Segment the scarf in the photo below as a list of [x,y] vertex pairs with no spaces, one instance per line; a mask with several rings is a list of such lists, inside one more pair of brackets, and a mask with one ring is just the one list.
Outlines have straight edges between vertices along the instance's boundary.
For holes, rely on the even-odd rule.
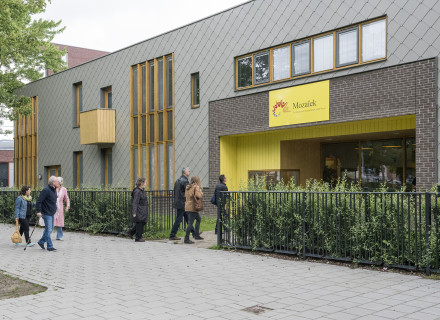
[[32,201],[32,197],[31,196],[21,195],[23,199],[25,199],[27,201]]

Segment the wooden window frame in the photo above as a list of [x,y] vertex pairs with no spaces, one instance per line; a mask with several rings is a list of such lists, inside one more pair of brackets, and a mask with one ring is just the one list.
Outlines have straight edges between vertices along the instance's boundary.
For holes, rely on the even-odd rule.
[[19,115],[17,119],[14,123],[14,167],[16,168],[14,171],[14,183],[16,186],[25,185],[29,185],[34,188],[38,186],[38,116],[38,96],[31,97],[31,114],[28,116],[23,116]]
[[111,148],[107,148],[105,149],[104,150],[104,187],[107,188],[109,187],[109,165],[108,160],[109,154],[112,154],[112,150]]
[[[164,186],[169,189],[173,186],[167,186],[168,179],[168,175],[172,173],[174,181],[174,169],[175,165],[174,156],[174,105],[175,101],[174,92],[174,54],[170,54],[159,57],[131,66],[130,71],[130,135],[131,139],[130,144],[130,180],[132,187],[136,179],[134,176],[134,161],[133,156],[135,147],[138,149],[137,173],[140,177],[144,171],[146,174],[147,185],[150,189],[150,160],[150,147],[154,147],[154,180],[155,189],[159,191],[159,174],[163,175]],[[142,72],[138,72],[138,76],[137,80],[138,86],[137,96],[138,102],[138,114],[133,114],[133,68],[137,67],[139,71],[144,64],[145,66],[145,75],[146,79],[145,84],[146,87],[145,112],[142,112],[142,77]],[[167,66],[170,58],[171,59],[172,71],[172,104],[168,105],[168,79]],[[150,65],[154,63],[154,108],[150,109]],[[159,84],[158,64],[161,59],[163,64],[162,73],[162,79],[163,108],[159,110]],[[167,144],[172,142],[173,148],[173,172],[168,174],[167,158]],[[158,172],[159,165],[158,164],[159,156],[158,152],[160,144],[163,144],[163,172]],[[172,139],[168,139],[168,115],[169,111],[173,113],[172,122],[173,131],[171,135]],[[138,121],[138,140],[136,145],[134,142],[134,121]],[[145,142],[143,142],[142,129],[142,117],[146,117],[146,125],[145,129],[146,133]],[[159,114],[162,114],[162,129],[163,139],[159,141]],[[150,125],[150,116],[154,119],[154,138],[151,142]],[[142,168],[144,163],[147,168]],[[142,161],[145,156],[146,162]],[[142,151],[145,146],[145,152]]]
[[[373,63],[381,61],[387,60],[387,33],[388,35],[387,28],[388,24],[387,20],[387,16],[383,16],[372,19],[359,23],[347,26],[331,31],[300,39],[287,43],[238,56],[234,58],[235,68],[235,90],[238,91],[245,90],[251,88],[268,85],[314,75],[331,72]],[[385,56],[374,60],[362,61],[362,26],[373,23],[378,21],[385,21],[385,30],[386,34],[385,39]],[[357,28],[358,44],[358,59],[357,63],[351,64],[337,65],[337,54],[336,50],[337,46],[337,35],[342,32]],[[333,34],[333,68],[325,70],[314,72],[313,57],[314,51],[313,40],[332,34]],[[273,80],[273,51],[278,48],[282,47],[291,45],[290,68],[291,72],[290,77],[283,79]],[[292,46],[306,41],[310,41],[309,49],[310,59],[310,72],[308,73],[293,76],[293,51]],[[270,81],[263,83],[255,84],[254,80],[255,56],[266,51],[270,51]],[[245,87],[238,87],[238,61],[251,56],[252,68],[252,84]]]
[[[77,151],[79,152],[73,152],[75,153],[76,171],[76,183],[75,188],[79,188],[81,187],[80,180],[80,160],[79,162],[80,156],[83,156],[83,152],[81,151]],[[84,158],[83,159],[84,161]]]
[[[359,32],[360,34],[359,26],[355,26],[355,27],[343,29],[336,32],[336,38],[335,40],[336,46],[335,50],[336,54],[336,67],[339,68],[359,64]],[[339,35],[345,33],[355,31],[357,36],[356,47],[357,52],[356,53],[356,61],[342,64],[340,64],[339,59]]]
[[50,171],[53,170],[55,170],[55,175],[56,177],[60,176],[61,166],[62,165],[56,165],[54,166],[48,166],[47,169],[47,179],[49,179],[51,175],[50,176]]
[[[108,97],[109,93],[112,93],[112,86],[107,86],[109,87],[103,88],[104,98],[104,108],[107,109],[109,108],[109,103],[108,104],[109,100]],[[112,99],[112,105],[113,103],[113,97]],[[110,107],[111,109],[112,107],[112,106]]]

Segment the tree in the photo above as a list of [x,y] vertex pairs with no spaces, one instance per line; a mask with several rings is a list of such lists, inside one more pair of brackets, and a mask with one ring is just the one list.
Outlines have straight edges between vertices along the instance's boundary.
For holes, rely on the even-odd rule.
[[47,4],[52,0],[0,0],[0,117],[14,120],[19,115],[29,115],[31,111],[30,98],[16,94],[16,91],[27,83],[42,78],[44,69],[50,69],[56,72],[66,67],[61,57],[66,53],[51,43],[55,35],[64,31],[65,27],[60,27],[61,21],[57,21],[38,19],[32,19],[33,15],[44,12]]

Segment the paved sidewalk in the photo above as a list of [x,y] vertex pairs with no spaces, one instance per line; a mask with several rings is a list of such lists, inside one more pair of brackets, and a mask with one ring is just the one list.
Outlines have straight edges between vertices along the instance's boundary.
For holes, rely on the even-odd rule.
[[[424,319],[440,319],[440,281],[428,280],[415,276],[378,272],[310,262],[281,260],[254,255],[204,249],[183,245],[155,242],[138,243],[122,238],[66,232],[64,242],[55,241],[57,252],[42,251],[38,246],[24,250],[11,244],[12,225],[0,224],[0,269],[24,279],[50,287],[45,293],[0,301],[0,319],[214,319]],[[271,309],[257,315],[242,310],[256,305]],[[41,236],[42,229],[35,231],[34,240]]]

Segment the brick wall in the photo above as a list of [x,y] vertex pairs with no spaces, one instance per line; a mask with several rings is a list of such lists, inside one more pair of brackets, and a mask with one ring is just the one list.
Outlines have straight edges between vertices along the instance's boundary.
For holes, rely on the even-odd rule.
[[268,112],[269,92],[265,92],[209,102],[209,146],[210,164],[209,185],[211,189],[217,182],[220,166],[220,136],[244,133],[248,133],[326,124],[405,115],[416,114],[416,173],[418,187],[430,187],[437,182],[436,157],[437,59],[434,58],[415,62],[342,77],[330,79],[330,120],[312,123],[287,126],[280,128],[269,128]]

